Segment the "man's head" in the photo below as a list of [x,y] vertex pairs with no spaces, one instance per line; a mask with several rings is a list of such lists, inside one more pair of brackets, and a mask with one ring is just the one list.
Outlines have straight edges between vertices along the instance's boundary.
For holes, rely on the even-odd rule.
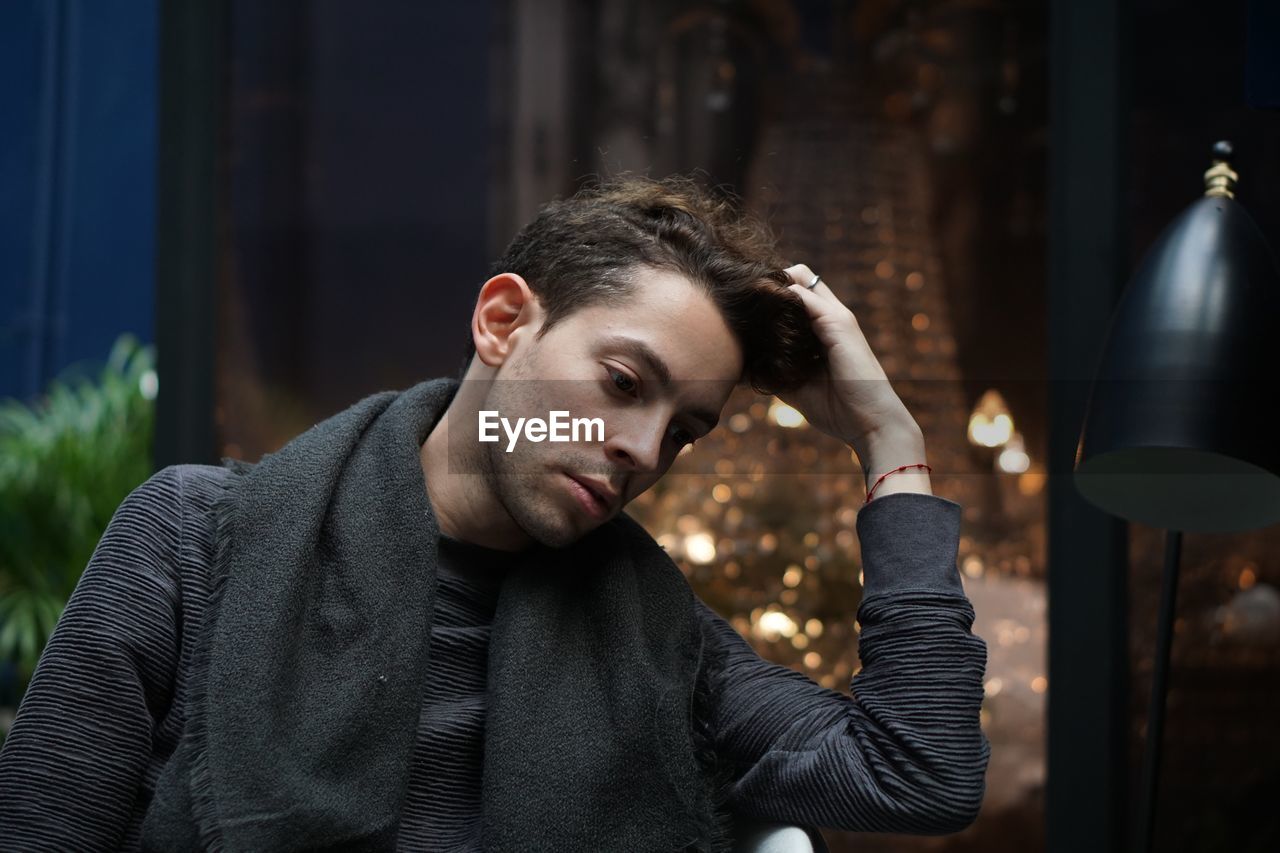
[[[450,458],[480,473],[490,501],[469,501],[488,529],[514,523],[527,537],[555,548],[571,543],[621,510],[667,471],[682,447],[711,431],[736,384],[744,381],[763,394],[795,389],[820,367],[822,350],[765,228],[681,177],[658,181],[627,176],[549,204],[514,239],[481,289],[471,323],[472,359],[464,377],[465,411],[492,410],[510,421],[566,410],[572,418],[601,418],[605,440],[562,443],[520,441],[508,452],[508,442],[479,443],[473,421],[450,439]],[[579,486],[585,484],[605,498],[604,510],[592,512]]]
[[[725,199],[712,196],[691,179],[675,175],[660,181],[629,175],[587,187],[570,198],[549,203],[515,237],[490,270],[491,277],[508,271],[524,278],[546,315],[539,338],[574,311],[597,303],[618,307],[641,286],[633,274],[640,266],[680,273],[719,309],[744,355],[742,379],[763,395],[794,389],[810,374],[823,352],[800,301],[786,289],[790,282],[767,227]],[[473,336],[467,337],[467,358],[475,353]]]

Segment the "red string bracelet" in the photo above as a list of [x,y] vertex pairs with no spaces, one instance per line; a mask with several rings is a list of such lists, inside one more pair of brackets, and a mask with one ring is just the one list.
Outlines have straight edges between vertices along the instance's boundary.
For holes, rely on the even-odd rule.
[[923,463],[912,464],[901,466],[885,473],[880,476],[868,492],[864,504],[869,503],[872,498],[872,494],[883,479],[891,474],[912,468],[924,468],[931,472],[932,470],[931,466]]

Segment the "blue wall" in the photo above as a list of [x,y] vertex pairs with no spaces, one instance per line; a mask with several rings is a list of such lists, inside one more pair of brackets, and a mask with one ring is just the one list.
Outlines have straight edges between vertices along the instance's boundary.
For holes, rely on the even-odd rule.
[[131,332],[147,343],[153,341],[155,190],[158,0],[28,0],[0,4],[0,227],[0,397],[29,398],[69,364],[103,361],[119,333]]

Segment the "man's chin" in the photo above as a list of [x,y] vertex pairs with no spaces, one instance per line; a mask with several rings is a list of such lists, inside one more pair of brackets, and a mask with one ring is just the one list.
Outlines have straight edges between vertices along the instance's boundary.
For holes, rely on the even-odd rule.
[[527,535],[542,546],[557,549],[568,547],[581,539],[588,531],[559,527],[541,526],[536,529],[524,528]]
[[523,531],[533,540],[543,546],[553,548],[564,548],[578,541],[602,522],[584,522],[556,507],[555,510],[544,515],[521,516],[515,519]]
[[511,518],[529,538],[545,547],[564,548],[578,541],[597,527],[607,522],[612,515],[602,518],[590,518],[569,499],[569,492],[564,490],[565,475],[557,470],[543,471],[537,477],[526,477],[519,481],[507,481],[504,488],[499,488],[500,501]]

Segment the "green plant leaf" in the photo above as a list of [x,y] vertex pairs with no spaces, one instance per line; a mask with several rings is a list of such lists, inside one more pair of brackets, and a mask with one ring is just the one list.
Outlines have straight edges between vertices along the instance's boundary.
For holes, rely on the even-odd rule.
[[151,446],[154,427],[154,403],[142,394],[141,379],[154,365],[154,350],[127,333],[116,340],[97,378],[89,379],[75,365],[47,387],[45,394],[30,405],[14,400],[0,401],[0,660],[11,661],[27,679],[54,629],[66,603],[120,502],[152,473]]

